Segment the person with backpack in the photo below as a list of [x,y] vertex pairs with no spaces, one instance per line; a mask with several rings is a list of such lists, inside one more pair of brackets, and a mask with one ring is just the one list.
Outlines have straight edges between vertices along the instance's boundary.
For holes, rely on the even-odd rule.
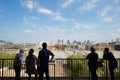
[[21,64],[24,51],[23,49],[20,49],[19,53],[17,53],[14,60],[13,67],[15,71],[15,80],[20,80],[21,67]]
[[26,65],[26,73],[28,73],[29,77],[28,76],[28,80],[31,80],[31,74],[34,74],[35,75],[35,79],[33,80],[37,80],[37,69],[35,65],[37,65],[38,60],[36,56],[34,54],[33,56],[34,50],[35,49],[30,49],[28,53],[28,56],[27,56],[25,61]]
[[[39,72],[38,70],[39,76],[39,80],[43,80],[43,75],[45,72],[46,78],[46,80],[49,80],[49,66],[48,62],[53,60],[54,56],[54,55],[51,51],[47,49],[47,44],[45,41],[42,45],[43,49],[42,47],[42,50],[40,50],[38,55],[39,65],[39,70],[38,68]],[[51,56],[51,59],[49,59],[49,56]]]
[[112,52],[109,52],[109,48],[105,48],[103,52],[103,60],[106,59],[104,60],[108,60],[109,64],[109,68],[111,80],[115,80],[114,75],[114,71],[117,67],[117,61],[114,56]]

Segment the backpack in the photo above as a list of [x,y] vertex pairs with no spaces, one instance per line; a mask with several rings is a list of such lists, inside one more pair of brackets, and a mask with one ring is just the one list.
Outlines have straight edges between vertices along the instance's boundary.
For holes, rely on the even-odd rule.
[[118,62],[115,58],[115,62],[113,64],[113,69],[114,69],[118,67]]
[[101,61],[98,61],[98,67],[103,67],[103,65]]

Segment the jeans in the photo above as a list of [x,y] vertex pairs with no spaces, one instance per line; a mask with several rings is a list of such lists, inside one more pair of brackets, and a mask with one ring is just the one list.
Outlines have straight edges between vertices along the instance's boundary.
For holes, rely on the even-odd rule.
[[15,80],[21,80],[20,77],[21,69],[22,68],[17,66],[14,70],[15,70]]
[[49,80],[49,71],[48,66],[43,66],[45,67],[40,67],[39,71],[40,69],[39,74],[39,80],[43,80],[43,75],[45,72],[46,78],[46,80]]

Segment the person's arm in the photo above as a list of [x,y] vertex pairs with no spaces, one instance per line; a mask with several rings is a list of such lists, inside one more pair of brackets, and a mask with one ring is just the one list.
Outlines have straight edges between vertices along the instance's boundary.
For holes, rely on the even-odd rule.
[[38,62],[38,59],[35,55],[35,58]]
[[35,61],[36,59],[36,61],[37,66],[39,62],[37,57],[34,55]]
[[15,56],[13,64],[13,67],[15,67],[15,62],[16,56]]
[[87,59],[89,59],[89,53],[86,58]]
[[40,55],[41,51],[39,51],[38,58],[38,63],[40,63]]
[[50,51],[51,56],[52,56],[50,60],[50,62],[54,59],[55,55]]
[[20,56],[19,59],[19,61],[22,61],[22,56]]
[[26,64],[28,61],[28,57],[27,55],[25,62]]
[[105,53],[104,51],[103,55],[103,59],[108,59],[108,53]]
[[55,55],[53,54],[50,61],[52,61]]
[[20,61],[22,61],[23,56],[23,52],[21,55],[20,53],[19,60]]
[[99,61],[104,62],[104,60],[108,59],[107,58],[107,56],[105,52],[103,52],[103,58]]

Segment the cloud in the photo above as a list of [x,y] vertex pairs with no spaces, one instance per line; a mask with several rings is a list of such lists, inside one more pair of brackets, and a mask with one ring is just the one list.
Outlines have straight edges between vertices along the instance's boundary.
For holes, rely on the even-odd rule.
[[119,32],[120,32],[120,29],[116,30]]
[[113,39],[117,39],[119,36],[120,38],[119,34],[115,33],[110,33],[110,35],[109,36],[113,38],[111,39],[115,38]]
[[120,1],[118,0],[112,0],[116,3],[118,3]]
[[67,7],[75,1],[76,0],[68,0],[60,6],[62,6],[62,8],[66,8]]
[[52,20],[60,21],[64,21],[68,20],[60,16],[56,16],[52,18],[54,19]]
[[34,27],[36,27],[37,26],[36,21],[39,20],[40,20],[40,18],[35,16],[28,16],[24,15],[23,17],[23,21],[25,26]]
[[116,9],[116,14],[117,12],[120,16],[120,6],[119,6],[117,7],[116,7],[115,11]]
[[72,34],[68,36],[71,37],[69,38],[76,40],[80,38],[80,35],[76,34],[78,35],[74,35]]
[[40,18],[33,16],[30,18],[33,20],[39,20]]
[[88,11],[96,7],[96,3],[100,0],[90,0],[92,1],[88,2],[80,8],[80,11],[81,13],[85,11]]
[[74,27],[75,28],[80,29],[78,28],[88,29],[92,29],[96,27],[96,24],[82,24],[75,22]]
[[41,28],[38,28],[37,30],[38,32],[42,32],[45,31]]
[[106,22],[110,22],[114,20],[112,19],[116,19],[119,15],[120,11],[119,13],[120,9],[119,11],[120,8],[119,7],[115,7],[108,5],[104,7],[105,8],[98,12],[99,16],[100,14],[101,19],[99,20]]
[[96,26],[94,25],[87,24],[82,26],[86,29],[92,29]]
[[24,23],[28,25],[29,25],[28,18],[27,20],[26,14],[23,18]]
[[111,17],[103,17],[101,20],[105,22],[110,22],[114,19]]
[[26,33],[32,33],[37,32],[32,30],[27,29],[23,31]]
[[66,31],[65,29],[60,27],[60,25],[59,27],[58,25],[53,27],[49,26],[46,27],[49,32],[53,32],[62,33]]
[[[78,40],[83,41],[87,40],[94,41],[101,41],[103,39],[103,35],[97,33],[87,32],[88,33],[77,34],[79,33],[69,35],[69,36],[71,39],[72,40]],[[98,38],[95,38],[96,37]]]
[[31,0],[21,0],[21,2],[22,6],[23,6],[31,10],[34,8],[34,2]]
[[103,17],[107,15],[113,8],[112,6],[107,6],[100,12],[100,16]]
[[80,24],[76,24],[74,27],[78,29],[82,26]]
[[45,8],[40,8],[42,7],[38,8],[38,12],[41,13],[51,15],[54,13],[50,10]]
[[30,21],[36,20],[40,20],[40,18],[35,16],[30,16],[30,17],[25,15],[23,18],[24,22],[28,23]]
[[75,21],[74,27],[78,29],[81,27],[82,27],[82,25],[76,22]]

